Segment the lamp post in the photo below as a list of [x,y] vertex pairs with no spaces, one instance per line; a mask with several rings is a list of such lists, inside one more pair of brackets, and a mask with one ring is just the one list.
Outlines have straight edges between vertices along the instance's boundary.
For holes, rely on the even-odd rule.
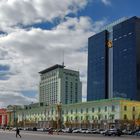
[[58,129],[62,128],[61,127],[61,103],[58,103],[57,106],[57,132],[58,134]]
[[15,128],[16,124],[16,116],[15,112],[16,114],[15,106],[13,106],[13,123],[14,121],[13,125]]

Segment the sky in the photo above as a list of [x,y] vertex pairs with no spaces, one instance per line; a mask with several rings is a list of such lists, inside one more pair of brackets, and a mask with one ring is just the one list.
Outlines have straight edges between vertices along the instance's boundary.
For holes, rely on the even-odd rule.
[[140,0],[0,0],[0,107],[5,107],[11,104],[21,105],[28,104],[38,101],[38,89],[40,78],[40,76],[38,72],[51,66],[57,64],[62,64],[63,58],[63,51],[64,53],[64,59],[66,68],[80,71],[80,78],[82,82],[82,97],[83,101],[86,101],[87,89],[87,63],[88,37],[93,35],[106,25],[120,18],[124,17],[139,16],[139,10]]

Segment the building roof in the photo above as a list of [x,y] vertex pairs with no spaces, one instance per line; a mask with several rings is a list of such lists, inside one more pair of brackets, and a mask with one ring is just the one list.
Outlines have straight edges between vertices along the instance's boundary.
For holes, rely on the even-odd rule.
[[46,69],[39,72],[40,74],[44,74],[45,73],[53,70],[59,68],[64,68],[66,66],[57,64],[55,65],[54,65]]

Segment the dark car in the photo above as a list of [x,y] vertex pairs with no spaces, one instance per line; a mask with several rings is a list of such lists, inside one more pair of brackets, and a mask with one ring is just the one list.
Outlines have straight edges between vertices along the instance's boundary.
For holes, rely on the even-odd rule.
[[33,127],[33,131],[37,131],[37,128],[35,127]]
[[139,129],[138,129],[131,131],[132,132],[128,135],[134,135],[138,132],[140,131]]
[[140,136],[140,131],[139,131],[135,133],[136,136]]
[[118,129],[110,129],[106,131],[103,135],[108,136],[121,136],[122,135],[122,131]]

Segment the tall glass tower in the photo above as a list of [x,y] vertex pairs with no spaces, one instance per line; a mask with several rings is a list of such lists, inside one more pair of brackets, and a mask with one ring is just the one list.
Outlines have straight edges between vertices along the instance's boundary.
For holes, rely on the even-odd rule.
[[123,18],[111,24],[106,27],[100,32],[94,35],[89,38],[88,51],[88,72],[87,99],[88,101],[93,100],[113,98],[115,97],[128,98],[134,100],[140,100],[140,18],[136,17],[132,17],[130,18]]

